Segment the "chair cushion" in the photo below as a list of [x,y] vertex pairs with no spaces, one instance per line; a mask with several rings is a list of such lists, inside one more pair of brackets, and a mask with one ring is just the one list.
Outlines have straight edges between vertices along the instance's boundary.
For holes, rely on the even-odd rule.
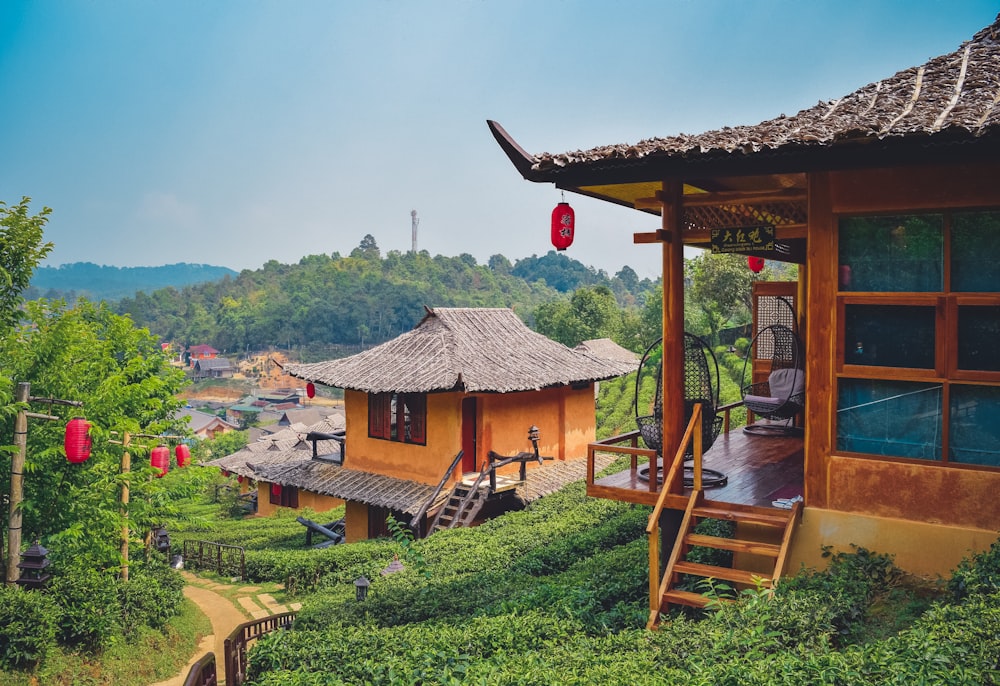
[[774,370],[769,376],[768,381],[771,397],[783,400],[797,395],[801,395],[804,391],[804,370],[792,368]]

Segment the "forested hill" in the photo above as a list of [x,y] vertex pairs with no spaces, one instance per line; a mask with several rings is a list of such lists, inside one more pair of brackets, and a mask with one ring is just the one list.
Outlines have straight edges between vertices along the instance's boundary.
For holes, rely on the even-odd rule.
[[624,304],[632,304],[652,283],[636,278],[635,272],[626,266],[614,278],[554,252],[541,258],[531,257],[530,281],[516,275],[523,261],[512,264],[504,255],[494,255],[485,266],[468,254],[450,257],[390,251],[383,256],[370,235],[348,256],[319,254],[304,257],[296,264],[282,264],[272,260],[257,270],[245,270],[235,277],[178,289],[168,288],[123,299],[114,306],[118,312],[131,314],[134,322],[166,340],[186,345],[206,343],[224,352],[264,349],[270,346],[301,349],[305,357],[324,346],[370,344],[387,340],[411,329],[425,313],[424,307],[511,307],[527,319],[539,304],[566,297],[545,282],[550,266],[564,292],[582,285],[604,285]]
[[237,272],[226,267],[201,264],[180,263],[171,265],[150,267],[122,267],[98,265],[87,262],[78,262],[54,267],[43,266],[36,269],[27,294],[29,300],[41,297],[62,297],[73,301],[76,297],[85,297],[90,300],[114,300],[133,295],[140,290],[148,292],[167,287],[178,288],[194,284],[223,279],[227,276],[236,276]]

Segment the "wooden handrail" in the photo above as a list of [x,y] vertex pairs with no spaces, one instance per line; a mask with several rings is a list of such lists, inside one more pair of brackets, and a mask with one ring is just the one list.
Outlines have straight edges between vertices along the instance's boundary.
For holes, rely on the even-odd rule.
[[296,616],[296,612],[285,612],[244,623],[236,627],[224,641],[224,666],[226,686],[241,686],[245,680],[247,665],[246,651],[251,641],[255,641],[265,634],[275,630],[288,628]]
[[218,682],[217,678],[216,663],[214,652],[208,652],[191,667],[185,680],[182,686],[217,686]]
[[[664,506],[666,495],[670,492],[675,481],[677,471],[677,465],[683,465],[685,448],[693,437],[694,443],[695,490],[701,490],[700,478],[702,457],[702,433],[701,429],[702,413],[700,404],[695,404],[690,419],[674,457],[669,478],[665,478],[663,487],[648,521],[646,532],[651,534],[658,526],[658,520]],[[656,478],[651,465],[650,476],[651,482]]]
[[454,471],[464,456],[464,451],[460,450],[457,454],[448,468],[445,472],[432,494],[413,517],[410,521],[410,528],[415,536],[419,536],[419,531],[420,521],[441,492]]
[[723,415],[723,427],[722,431],[724,435],[729,433],[730,429],[730,420],[731,410],[743,406],[743,401],[742,399],[716,408],[716,414],[721,412]]

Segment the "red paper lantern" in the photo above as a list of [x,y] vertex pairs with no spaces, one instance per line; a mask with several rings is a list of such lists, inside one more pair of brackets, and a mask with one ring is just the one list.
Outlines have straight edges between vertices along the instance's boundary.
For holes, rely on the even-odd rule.
[[558,204],[554,209],[551,216],[551,241],[554,247],[560,251],[564,250],[572,244],[574,236],[575,224],[575,214],[573,210],[567,202],[563,201]]
[[758,273],[762,271],[765,265],[765,259],[760,257],[750,255],[747,259],[748,266],[751,271],[755,273]]
[[187,445],[183,444],[178,444],[175,449],[175,456],[177,465],[179,468],[183,468],[187,466],[190,460],[190,451]]
[[282,490],[282,485],[275,483],[271,483],[271,495],[276,497],[280,497]]
[[226,470],[222,470],[222,473],[223,477],[228,477],[230,476],[230,472]]
[[315,386],[312,382],[308,382],[306,386],[306,393],[307,397],[311,399],[315,397],[316,393]]
[[238,483],[242,484],[244,480],[244,477],[241,475],[240,474],[237,478]]
[[64,445],[67,459],[70,463],[77,464],[84,462],[89,458],[92,444],[89,434],[90,423],[81,418],[74,418],[68,422],[65,432]]
[[160,445],[152,449],[150,459],[150,466],[157,471],[156,477],[159,478],[166,474],[169,469],[169,462],[170,456],[169,449],[165,446]]

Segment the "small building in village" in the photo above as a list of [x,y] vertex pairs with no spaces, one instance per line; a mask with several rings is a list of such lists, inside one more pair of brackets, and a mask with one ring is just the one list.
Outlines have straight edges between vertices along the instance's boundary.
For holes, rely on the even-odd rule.
[[[704,602],[672,591],[675,574],[692,569],[683,560],[688,523],[709,515],[741,521],[738,531],[778,525],[774,547],[758,548],[772,557],[765,582],[785,568],[822,565],[823,545],[847,550],[853,544],[893,555],[902,568],[925,575],[947,574],[963,556],[990,546],[1000,526],[1000,337],[1000,18],[956,50],[795,114],[756,124],[560,153],[528,154],[497,122],[488,122],[491,132],[518,172],[529,180],[661,217],[660,230],[621,237],[662,252],[664,365],[680,370],[683,338],[684,248],[696,247],[798,264],[798,281],[781,301],[792,304],[793,326],[805,352],[797,369],[804,377],[804,405],[796,420],[803,433],[778,438],[733,432],[720,437],[704,455],[704,465],[725,463],[731,470],[728,484],[715,490],[686,486],[679,477],[685,424],[681,374],[662,375],[663,486],[638,479],[636,465],[614,478],[587,478],[592,495],[657,505],[663,550],[661,569],[651,569],[651,625],[666,604]],[[749,581],[751,571],[712,571],[719,578]],[[781,504],[802,515],[781,521]],[[592,455],[615,446],[596,445]]]
[[218,435],[239,429],[239,427],[216,415],[186,407],[176,412],[174,417],[186,421],[189,429],[200,439],[213,439]]
[[[346,500],[346,540],[354,541],[387,534],[386,519],[389,514],[426,534],[438,510],[447,507],[464,478],[468,487],[462,497],[475,497],[491,483],[490,492],[532,490],[525,475],[558,468],[558,482],[582,478],[588,444],[595,439],[594,382],[632,372],[636,364],[573,350],[530,330],[512,310],[499,308],[432,308],[414,329],[390,341],[350,357],[318,363],[286,365],[286,372],[302,380],[345,389],[346,436],[339,464],[324,461],[267,468],[266,475],[285,486],[317,491]],[[553,480],[538,478],[535,495],[553,487]],[[537,457],[528,430],[537,428]],[[485,507],[482,501],[467,509],[455,505],[462,513]],[[478,489],[470,485],[482,473]]]

